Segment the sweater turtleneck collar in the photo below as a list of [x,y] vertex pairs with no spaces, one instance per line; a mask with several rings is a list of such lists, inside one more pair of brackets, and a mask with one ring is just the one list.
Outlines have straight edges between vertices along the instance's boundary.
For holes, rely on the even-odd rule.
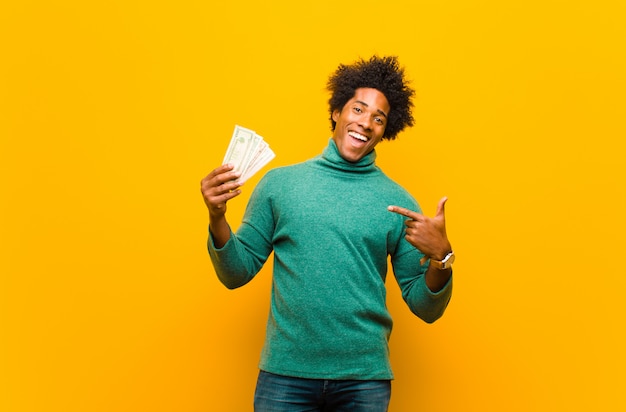
[[377,168],[375,164],[376,155],[376,151],[373,150],[358,161],[353,163],[346,160],[341,156],[334,140],[330,137],[329,143],[321,155],[320,158],[326,166],[339,170],[350,172],[364,173],[376,170]]

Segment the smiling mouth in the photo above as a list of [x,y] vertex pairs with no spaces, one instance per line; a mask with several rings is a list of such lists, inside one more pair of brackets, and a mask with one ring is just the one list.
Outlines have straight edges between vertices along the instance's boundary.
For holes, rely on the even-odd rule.
[[351,131],[347,134],[354,138],[361,141],[366,142],[369,140],[368,137],[356,132],[352,131]]

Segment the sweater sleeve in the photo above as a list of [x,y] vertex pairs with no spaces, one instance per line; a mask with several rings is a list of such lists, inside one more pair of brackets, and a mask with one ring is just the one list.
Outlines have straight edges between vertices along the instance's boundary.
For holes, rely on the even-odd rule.
[[209,254],[218,278],[227,288],[232,289],[242,286],[249,282],[260,270],[272,251],[272,237],[274,222],[270,199],[265,190],[266,186],[262,180],[254,190],[246,209],[242,223],[236,233],[231,231],[231,237],[222,248],[216,248],[210,232],[207,244]]
[[[395,277],[401,289],[403,298],[412,312],[426,323],[433,323],[443,315],[451,297],[452,289],[452,275],[444,287],[436,293],[431,291],[426,284],[425,275],[430,261],[426,261],[422,266],[420,261],[424,257],[423,253],[410,244],[405,238],[406,234],[404,222],[405,218],[397,215],[398,224],[402,229],[396,232],[396,242],[391,254],[391,261]],[[407,208],[422,213],[420,206],[408,193]]]
[[413,249],[398,255],[392,257],[392,263],[395,277],[401,289],[403,298],[412,312],[427,323],[433,323],[442,316],[450,300],[452,291],[452,276],[444,287],[436,293],[431,291],[426,284],[425,279],[425,274],[428,267],[428,261],[423,265],[420,264],[420,259],[424,256],[421,252],[409,245]]

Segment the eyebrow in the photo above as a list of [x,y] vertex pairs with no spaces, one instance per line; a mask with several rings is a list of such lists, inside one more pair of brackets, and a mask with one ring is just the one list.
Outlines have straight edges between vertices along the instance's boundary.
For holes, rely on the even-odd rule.
[[[387,114],[383,111],[379,109],[377,109],[377,112],[386,118],[387,118]],[[354,102],[359,103],[366,107],[368,107],[370,106],[366,103],[362,101],[357,100]]]

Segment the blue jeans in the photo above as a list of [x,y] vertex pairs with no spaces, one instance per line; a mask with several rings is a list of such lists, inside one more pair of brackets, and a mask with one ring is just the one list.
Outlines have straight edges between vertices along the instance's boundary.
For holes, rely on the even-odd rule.
[[310,411],[329,412],[386,412],[388,407],[391,394],[391,382],[387,380],[333,380],[296,378],[272,374],[264,371],[260,371],[257,383],[254,399],[254,412],[306,412]]

